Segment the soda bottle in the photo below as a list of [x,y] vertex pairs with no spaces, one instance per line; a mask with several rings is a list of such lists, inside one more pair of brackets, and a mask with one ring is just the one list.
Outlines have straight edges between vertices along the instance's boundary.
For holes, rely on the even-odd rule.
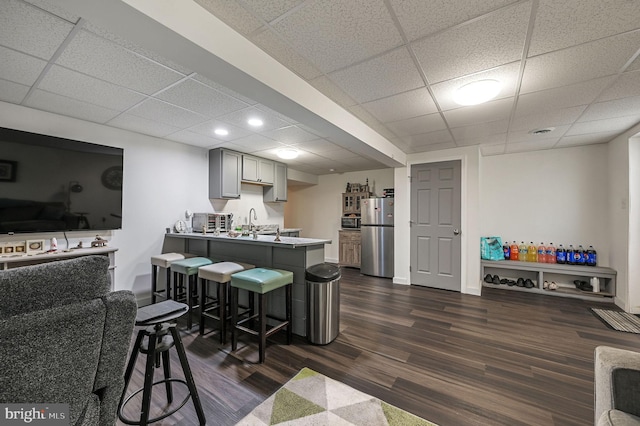
[[596,250],[592,247],[594,246],[589,246],[589,249],[587,250],[586,259],[586,264],[589,266],[596,266],[597,264],[597,255]]
[[537,259],[539,263],[547,263],[547,259],[546,248],[543,243],[542,241],[538,247],[537,253],[538,251]]
[[582,245],[579,245],[579,246],[575,254],[575,255],[576,264],[583,265],[587,264],[586,263],[586,254],[584,249]]
[[521,243],[519,247],[518,256],[518,260],[521,261],[527,261],[527,247],[522,240]]
[[519,258],[519,251],[518,246],[515,240],[514,240],[510,247],[510,260],[516,260],[516,262]]
[[527,261],[532,262],[537,262],[537,248],[532,241],[531,241],[528,247],[527,256]]
[[546,248],[547,254],[547,258],[546,256],[547,263],[556,263],[557,259],[556,258],[556,250],[552,243]]
[[556,260],[558,264],[563,264],[567,263],[566,252],[566,251],[561,243],[556,251]]
[[510,259],[510,247],[508,243],[508,242],[505,241],[504,245],[503,243],[503,251],[505,261]]
[[575,250],[573,246],[571,244],[567,250],[566,259],[566,263],[568,264],[575,265]]

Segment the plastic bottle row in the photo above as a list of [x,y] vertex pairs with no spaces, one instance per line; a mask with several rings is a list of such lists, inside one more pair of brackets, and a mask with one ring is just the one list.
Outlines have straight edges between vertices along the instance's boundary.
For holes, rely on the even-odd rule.
[[505,260],[513,260],[544,263],[552,263],[593,266],[597,266],[597,251],[591,246],[585,250],[581,244],[577,249],[570,245],[566,250],[561,243],[557,248],[551,243],[547,246],[543,243],[537,246],[532,242],[527,246],[523,241],[519,245],[514,241],[510,244],[506,242],[503,245],[503,251]]

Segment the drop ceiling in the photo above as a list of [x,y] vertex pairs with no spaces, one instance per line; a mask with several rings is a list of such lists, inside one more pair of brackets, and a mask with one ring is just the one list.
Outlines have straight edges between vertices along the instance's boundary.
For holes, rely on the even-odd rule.
[[[607,142],[640,122],[640,2],[633,0],[429,0],[197,0],[197,4],[187,0],[203,14],[211,14],[294,73],[293,77],[327,97],[352,119],[363,123],[380,139],[407,154],[478,145],[485,156]],[[340,137],[330,129],[342,127],[338,119],[331,123],[321,116],[281,108],[282,103],[221,82],[231,81],[160,54],[122,37],[122,28],[101,27],[92,23],[90,6],[75,7],[76,1],[2,0],[0,10],[0,100],[204,148],[224,147],[275,159],[276,149],[290,145],[302,153],[296,160],[282,160],[295,170],[318,174],[383,168],[395,163],[391,154],[379,154],[367,137]],[[453,91],[468,82],[486,78],[501,80],[503,87],[497,98],[482,105],[461,107],[453,102]],[[162,42],[168,45],[184,37],[162,31]],[[265,124],[258,129],[246,124],[250,117],[261,117]],[[229,130],[228,136],[217,136],[212,131],[219,126]],[[533,129],[554,128],[551,132],[534,136]],[[145,0],[120,0],[107,3],[145,3]],[[66,11],[58,5],[70,5]]]

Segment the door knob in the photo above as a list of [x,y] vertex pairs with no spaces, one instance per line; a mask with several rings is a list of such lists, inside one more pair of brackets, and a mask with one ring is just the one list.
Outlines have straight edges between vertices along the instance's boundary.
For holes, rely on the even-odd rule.
[[460,234],[460,230],[456,228],[454,229],[453,230],[454,235],[458,235]]

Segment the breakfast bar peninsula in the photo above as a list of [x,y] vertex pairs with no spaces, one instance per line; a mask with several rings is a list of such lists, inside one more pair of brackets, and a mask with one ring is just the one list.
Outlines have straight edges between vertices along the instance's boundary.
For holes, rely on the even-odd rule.
[[[293,272],[294,277],[293,288],[293,332],[298,335],[306,336],[306,295],[305,272],[308,267],[324,262],[324,244],[330,244],[332,240],[291,237],[280,237],[280,241],[275,241],[276,237],[272,235],[243,236],[233,237],[224,232],[219,235],[196,233],[166,233],[165,238],[163,252],[185,252],[207,257],[215,261],[236,261],[248,263],[261,267],[281,269]],[[284,293],[272,292],[267,295],[267,302],[269,314],[284,318],[285,312],[285,300]]]

